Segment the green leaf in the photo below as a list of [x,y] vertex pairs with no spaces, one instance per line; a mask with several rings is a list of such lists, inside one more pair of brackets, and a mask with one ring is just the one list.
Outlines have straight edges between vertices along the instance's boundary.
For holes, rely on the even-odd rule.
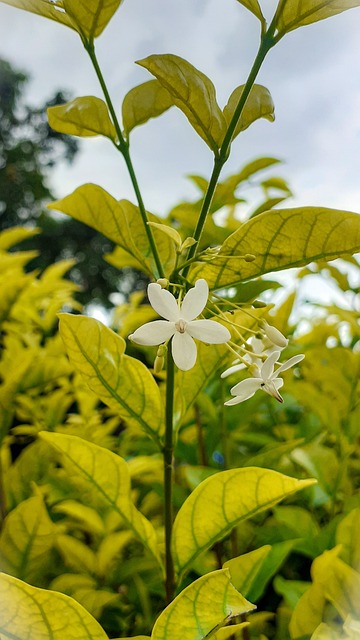
[[52,640],[101,640],[108,640],[107,636],[96,620],[79,604],[67,596],[52,591],[35,588],[11,576],[4,574],[0,574],[0,633],[6,638],[13,640]]
[[0,250],[5,251],[10,248],[40,233],[40,228],[35,227],[29,228],[19,226],[15,226],[1,231],[0,236]]
[[[355,213],[317,207],[301,207],[292,209],[276,210],[265,212],[248,221],[225,240],[218,255],[208,264],[196,264],[191,270],[191,280],[195,281],[198,277],[205,278],[212,290],[238,283],[271,272],[301,266],[320,259],[330,260],[360,251],[360,216]],[[236,256],[252,253],[257,257],[253,262],[247,262]]]
[[70,17],[65,12],[62,6],[56,4],[48,0],[1,0],[1,2],[9,5],[53,20],[71,28],[76,29]]
[[57,539],[57,547],[66,567],[76,572],[87,574],[96,574],[96,557],[94,552],[88,545],[73,537],[68,535],[59,535]]
[[314,484],[315,480],[300,480],[286,476],[274,471],[253,467],[241,469],[233,469],[221,472],[211,476],[202,482],[185,501],[175,519],[173,531],[173,549],[175,565],[180,573],[188,569],[197,556],[225,536],[241,521],[251,517],[266,509],[271,507],[281,500],[298,491]]
[[73,522],[75,521],[78,526],[85,529],[86,531],[102,537],[105,532],[105,526],[103,521],[99,514],[92,508],[82,504],[74,500],[65,500],[51,508],[54,513],[60,513],[66,516]]
[[63,0],[63,5],[67,14],[76,26],[75,28],[90,41],[100,35],[105,28],[120,5],[122,0],[87,0],[85,1]]
[[126,345],[124,339],[97,320],[80,315],[60,314],[60,333],[71,361],[90,388],[103,402],[118,412],[124,420],[143,429],[146,433],[158,441],[163,429],[162,408],[159,388],[147,367],[140,361],[124,354]]
[[225,119],[216,100],[215,87],[209,78],[184,59],[172,54],[163,54],[161,55],[152,55],[136,63],[149,70],[172,96],[174,104],[182,110],[195,130],[216,154],[222,143],[226,129]]
[[41,432],[40,437],[56,450],[61,453],[63,466],[69,475],[80,477],[85,484],[104,505],[111,508],[119,515],[126,525],[160,563],[155,530],[149,521],[137,510],[132,501],[131,495],[130,476],[126,461],[108,450],[74,436],[45,432]]
[[34,496],[21,503],[13,510],[6,517],[0,539],[0,568],[23,580],[36,583],[43,578],[43,573],[49,569],[49,552],[54,546],[56,534],[58,529],[49,517],[41,496]]
[[159,116],[175,104],[170,92],[156,79],[144,83],[130,90],[126,95],[123,101],[122,108],[122,117],[124,130],[127,135],[137,126],[144,124],[150,119]]
[[271,550],[271,545],[265,545],[257,549],[249,552],[238,557],[232,559],[224,563],[223,567],[229,569],[231,577],[231,581],[235,588],[239,591],[247,598],[251,588],[251,587],[263,564],[264,560]]
[[[123,266],[134,266],[152,277],[156,269],[148,239],[138,207],[125,200],[119,202],[99,186],[92,184],[84,184],[67,197],[49,204],[48,208],[58,210],[69,215],[73,218],[88,225],[101,233],[119,246],[124,252]],[[167,276],[171,273],[175,265],[176,254],[172,240],[160,231],[155,229],[154,237],[162,264]],[[158,221],[156,217],[149,215],[149,220]]]
[[219,628],[223,626],[234,617],[252,610],[256,607],[246,600],[235,589],[231,583],[229,571],[225,569],[209,573],[195,581],[182,591],[160,615],[157,620],[152,631],[151,640],[201,640],[212,637]]
[[278,33],[278,38],[282,37],[288,32],[298,28],[338,14],[346,10],[360,6],[359,0],[300,0],[280,0],[275,17],[276,28]]
[[109,115],[108,109],[104,101],[96,97],[90,96],[85,96],[74,99],[70,102],[56,106],[50,107],[47,111],[49,124],[55,131],[66,134],[84,137],[102,135],[107,137],[114,141],[116,137],[115,129]]
[[255,15],[261,22],[265,27],[266,23],[266,22],[261,10],[258,0],[238,0],[241,4]]
[[[241,132],[248,128],[253,122],[260,118],[265,118],[271,122],[275,121],[274,106],[271,95],[268,89],[264,86],[255,84],[252,88],[247,99],[240,118],[234,132],[233,139]],[[245,85],[241,85],[234,90],[230,96],[227,104],[224,109],[224,116],[228,127],[244,90]]]

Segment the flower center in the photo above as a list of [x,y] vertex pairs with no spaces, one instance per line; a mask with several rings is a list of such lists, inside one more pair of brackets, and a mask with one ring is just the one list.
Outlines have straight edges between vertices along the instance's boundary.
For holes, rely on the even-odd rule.
[[181,334],[185,333],[186,328],[187,324],[186,321],[180,318],[175,324],[175,326],[176,330],[180,332]]

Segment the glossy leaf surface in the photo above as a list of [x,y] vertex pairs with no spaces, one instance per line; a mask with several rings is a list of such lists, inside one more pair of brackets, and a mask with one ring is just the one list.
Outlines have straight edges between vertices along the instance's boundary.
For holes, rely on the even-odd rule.
[[360,0],[280,0],[276,15],[276,26],[280,37],[290,31],[298,28],[338,14],[348,9],[360,6]]
[[[69,215],[73,218],[88,225],[101,233],[121,248],[123,259],[122,266],[133,266],[143,271],[152,277],[156,270],[149,243],[139,209],[129,201],[123,200],[119,202],[99,186],[92,184],[87,184],[78,188],[71,194],[61,200],[56,201],[47,206],[51,209],[58,210]],[[171,274],[175,264],[175,252],[172,239],[155,229],[153,233],[161,260],[166,274]],[[155,217],[150,215],[148,219],[158,221]]]
[[121,337],[97,320],[80,315],[60,314],[60,332],[70,359],[92,391],[106,404],[117,411],[128,422],[141,428],[149,435],[157,439],[163,428],[161,399],[159,389],[149,370],[142,362],[125,354],[126,343]]
[[61,454],[62,463],[68,474],[72,476],[79,476],[85,483],[87,489],[93,492],[95,497],[105,505],[112,508],[124,521],[126,525],[153,555],[159,560],[155,530],[149,521],[137,510],[132,501],[131,495],[130,476],[126,460],[106,449],[77,437],[45,432],[41,432],[41,437],[53,448]]
[[[233,139],[242,131],[246,129],[255,121],[260,118],[264,118],[272,122],[275,120],[274,105],[271,95],[268,89],[264,86],[255,84],[252,88],[247,99],[240,118],[234,132]],[[227,125],[229,125],[235,111],[244,89],[244,85],[241,85],[233,91],[224,110],[224,115]]]
[[175,105],[182,110],[196,131],[214,152],[219,149],[223,140],[226,128],[224,117],[216,99],[215,87],[209,78],[184,59],[171,54],[152,55],[145,59],[138,61],[138,64],[149,70],[159,81],[172,96]]
[[122,110],[123,127],[127,135],[137,126],[144,124],[150,119],[159,116],[175,104],[170,92],[156,79],[144,83],[130,90],[126,95],[123,101]]
[[160,615],[155,624],[151,636],[151,640],[202,640],[208,637],[213,637],[217,629],[223,626],[233,617],[252,610],[256,607],[250,603],[237,592],[231,583],[228,570],[219,570],[208,574],[200,578],[184,589]]
[[36,588],[6,574],[0,574],[0,634],[5,638],[15,640],[59,640],[108,640],[107,636],[97,621],[79,604],[74,600],[60,593]]
[[[196,264],[191,271],[191,278],[194,282],[199,277],[205,278],[212,289],[237,283],[274,271],[301,266],[320,259],[330,260],[360,251],[360,216],[356,213],[316,207],[301,207],[299,208],[267,211],[246,222],[236,231],[225,240],[217,257],[207,264]],[[252,262],[246,262],[238,256],[246,253],[254,254],[257,258]],[[229,257],[225,261],[224,256]]]
[[114,126],[110,118],[108,110],[104,101],[94,96],[83,96],[75,99],[67,103],[51,107],[47,109],[49,125],[56,131],[66,134],[84,137],[102,135],[114,140],[116,139],[116,135]]
[[273,471],[254,467],[227,470],[211,476],[202,482],[184,502],[176,517],[173,532],[173,548],[175,565],[180,573],[189,568],[198,555],[229,533],[236,524],[264,510],[273,506],[278,502],[297,491],[314,484],[314,480],[298,480]]

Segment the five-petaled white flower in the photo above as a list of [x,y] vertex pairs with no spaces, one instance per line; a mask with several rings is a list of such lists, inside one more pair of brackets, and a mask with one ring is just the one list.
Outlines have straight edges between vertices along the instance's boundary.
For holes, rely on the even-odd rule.
[[[230,389],[230,393],[235,397],[225,402],[225,405],[229,406],[238,404],[250,398],[260,389],[272,396],[280,402],[284,401],[278,390],[283,386],[283,379],[279,378],[279,374],[292,367],[302,360],[305,356],[302,354],[294,356],[282,364],[274,371],[275,364],[280,356],[280,351],[275,351],[270,355],[261,366],[254,364],[250,365],[250,370],[253,376],[252,378],[248,378],[240,382]],[[230,375],[227,370],[221,375],[226,378],[226,375]],[[234,371],[235,367],[233,367],[231,373]]]
[[203,310],[208,300],[209,290],[206,280],[200,278],[186,294],[180,307],[175,297],[167,290],[163,288],[157,283],[148,284],[148,297],[151,305],[156,312],[167,320],[159,320],[147,323],[138,328],[129,338],[138,344],[146,346],[160,345],[172,338],[172,353],[174,361],[178,368],[184,371],[191,369],[195,365],[197,353],[196,346],[193,338],[212,344],[219,344],[227,342],[231,337],[230,333],[227,328],[215,321],[206,319],[194,320]]

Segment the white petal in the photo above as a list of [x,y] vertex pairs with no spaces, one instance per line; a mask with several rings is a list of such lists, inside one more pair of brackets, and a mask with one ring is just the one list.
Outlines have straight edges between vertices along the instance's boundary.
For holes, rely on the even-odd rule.
[[168,290],[164,289],[157,283],[152,283],[148,285],[147,293],[150,303],[154,310],[161,316],[172,322],[176,322],[179,318],[179,310],[177,302],[175,298]]
[[190,369],[195,365],[197,353],[195,342],[187,332],[181,334],[180,332],[176,331],[172,341],[172,353],[175,364],[181,370],[186,371]]
[[176,332],[175,323],[172,323],[165,320],[160,320],[147,323],[138,328],[131,336],[131,340],[138,344],[146,346],[151,346],[158,345],[168,340]]
[[192,337],[211,344],[221,344],[226,342],[231,339],[231,335],[227,328],[215,321],[203,319],[205,320],[196,320],[192,321],[187,324],[186,330]]
[[261,388],[262,380],[258,378],[248,378],[240,382],[230,389],[230,394],[236,396],[240,396],[244,400],[254,395],[257,390]]
[[230,367],[223,372],[220,377],[223,378],[225,378],[236,372],[246,368],[246,365],[242,363],[240,364],[234,365]]
[[225,402],[224,405],[229,406],[235,405],[240,403],[244,401],[246,398],[244,399],[238,396],[236,396]]
[[195,319],[203,310],[207,302],[209,294],[209,290],[207,282],[203,279],[196,280],[195,286],[188,291],[185,296],[181,308],[181,317],[189,322]]
[[282,385],[280,382],[284,382],[280,379],[275,379],[277,380],[267,382],[266,384],[261,387],[261,389],[273,397],[280,402],[283,403],[283,399],[278,390]]
[[299,354],[299,355],[291,357],[291,358],[280,366],[276,371],[276,377],[280,373],[294,366],[299,362],[305,358],[305,354]]
[[275,327],[269,324],[265,321],[263,321],[262,325],[263,331],[264,329],[265,334],[272,343],[282,349],[288,345],[288,341],[284,335]]
[[266,360],[262,366],[261,369],[261,376],[264,381],[268,379],[273,374],[275,362],[277,361],[280,356],[280,352],[278,351],[274,351]]

